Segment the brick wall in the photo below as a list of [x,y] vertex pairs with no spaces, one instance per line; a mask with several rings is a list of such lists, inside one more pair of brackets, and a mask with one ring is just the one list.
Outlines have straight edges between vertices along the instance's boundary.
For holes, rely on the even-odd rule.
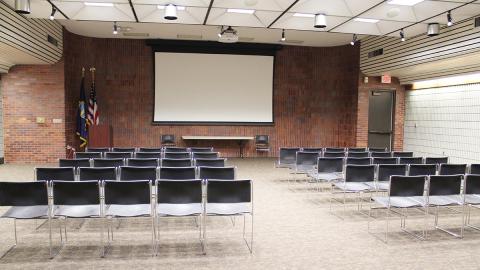
[[[65,116],[64,89],[64,65],[62,61],[54,65],[21,65],[11,68],[8,74],[2,74],[1,85],[3,102],[5,159],[5,163],[46,163],[55,162],[57,158],[65,157],[65,126],[64,122]],[[45,124],[36,124],[36,117],[45,117]],[[63,123],[53,124],[52,119],[61,119]]]
[[[75,122],[75,111],[78,100],[78,91],[81,67],[95,66],[97,70],[97,93],[101,122],[113,126],[113,142],[115,146],[143,146],[152,147],[160,145],[160,134],[176,134],[178,145],[184,145],[180,137],[184,135],[242,135],[269,134],[271,139],[272,156],[276,156],[278,147],[285,146],[355,146],[356,128],[357,94],[359,67],[359,48],[350,46],[327,48],[295,47],[287,46],[278,53],[275,61],[274,98],[274,126],[192,126],[152,125],[153,97],[153,59],[151,50],[143,40],[103,39],[84,37],[66,32],[64,46],[65,51],[66,95],[66,139],[68,144],[78,145],[78,139],[74,136]],[[239,154],[235,144],[225,142],[212,145],[226,156],[235,156]],[[246,150],[248,156],[256,156],[253,143],[249,143]]]

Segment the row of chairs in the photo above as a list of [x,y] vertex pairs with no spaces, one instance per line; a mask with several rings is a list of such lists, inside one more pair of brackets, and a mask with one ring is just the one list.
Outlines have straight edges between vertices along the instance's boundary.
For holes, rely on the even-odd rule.
[[121,166],[119,167],[79,167],[35,168],[35,180],[49,180],[78,181],[99,180],[119,180],[123,181],[140,180],[151,180],[162,179],[174,180],[197,179],[207,179],[236,180],[236,166],[220,167],[146,167]]
[[206,159],[214,159],[219,158],[220,154],[219,152],[77,152],[74,154],[74,158],[136,158],[138,159],[153,158],[186,159],[195,159],[199,158]]
[[171,147],[166,147],[149,148],[147,147],[111,147],[113,148],[107,147],[95,147],[97,148],[89,147],[86,148],[86,152],[103,152],[101,153],[108,152],[133,152],[131,153],[140,152],[215,152],[213,147]]
[[226,167],[226,158],[208,159],[197,158],[193,160],[191,159],[173,159],[165,158],[161,159],[155,158],[130,158],[126,159],[122,158],[113,158],[109,159],[97,158],[80,158],[76,159],[59,159],[59,167],[108,167],[131,166],[143,167],[148,166],[175,167],[205,166],[212,167]]
[[[15,245],[3,254],[2,258],[17,245],[17,236],[16,219],[48,219],[50,257],[53,258],[59,251],[54,253],[52,239],[52,220],[71,218],[90,218],[101,219],[102,224],[100,228],[101,256],[105,256],[113,236],[113,227],[109,221],[107,233],[108,238],[106,246],[104,238],[104,232],[107,219],[120,218],[132,218],[145,217],[150,218],[152,226],[152,254],[157,254],[160,237],[160,218],[165,217],[194,217],[200,219],[199,233],[203,251],[205,254],[207,216],[243,216],[244,220],[243,236],[249,250],[253,252],[253,211],[252,180],[227,181],[221,180],[193,180],[161,181],[142,180],[124,182],[114,181],[86,181],[82,182],[62,181],[10,182],[0,182],[0,206],[10,206],[9,210],[1,217],[14,219]],[[250,243],[246,240],[245,225],[245,215],[251,215],[251,228]],[[60,236],[63,245],[62,228],[60,223]],[[67,232],[65,223],[65,240]]]

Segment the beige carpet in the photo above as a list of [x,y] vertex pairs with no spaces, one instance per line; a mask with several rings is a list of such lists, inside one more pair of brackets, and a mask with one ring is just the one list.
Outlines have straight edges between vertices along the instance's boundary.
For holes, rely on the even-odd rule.
[[[399,220],[392,221],[390,242],[386,244],[367,232],[367,217],[355,211],[355,206],[348,207],[346,214],[338,204],[329,212],[329,193],[317,193],[312,184],[299,183],[290,185],[285,181],[291,176],[287,169],[273,169],[274,159],[238,159],[230,161],[238,166],[238,177],[254,179],[255,226],[254,253],[250,254],[243,241],[241,220],[237,218],[235,226],[226,217],[213,217],[208,220],[208,238],[207,255],[202,255],[194,220],[190,218],[170,218],[162,221],[160,250],[157,257],[151,257],[150,243],[151,239],[149,220],[124,220],[115,232],[113,246],[105,258],[99,258],[99,223],[95,220],[86,221],[82,226],[82,220],[68,220],[68,242],[59,255],[52,260],[48,259],[48,225],[35,230],[35,221],[18,221],[19,245],[0,261],[0,269],[185,269],[480,269],[480,232],[468,229],[463,240],[456,239],[444,233],[433,230],[433,217],[429,219],[430,240],[420,241],[400,231]],[[1,165],[0,170],[0,180],[33,180],[33,166]],[[0,223],[1,252],[6,251],[13,242],[13,221],[4,219]],[[459,216],[450,215],[441,219],[442,223],[454,226],[459,223]],[[373,225],[373,232],[382,237],[384,222],[376,221]],[[407,227],[418,230],[422,220],[417,218],[407,223]],[[480,210],[472,221],[480,225]],[[57,244],[59,240],[58,230],[55,230],[54,238]],[[2,213],[7,208],[1,208]]]

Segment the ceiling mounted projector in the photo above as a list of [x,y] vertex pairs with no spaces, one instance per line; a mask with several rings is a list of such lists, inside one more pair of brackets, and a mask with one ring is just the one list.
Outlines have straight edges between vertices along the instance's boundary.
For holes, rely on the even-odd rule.
[[314,27],[317,28],[325,28],[327,25],[326,19],[326,15],[324,14],[316,14],[315,17],[315,22]]
[[21,14],[30,14],[31,11],[30,6],[30,0],[15,0],[15,12]]
[[233,43],[238,42],[239,38],[237,34],[237,31],[235,30],[230,26],[229,26],[225,29],[224,30],[222,26],[222,31],[220,32],[218,41],[224,43]]
[[436,36],[438,35],[440,31],[440,27],[439,23],[429,23],[427,29],[427,36]]

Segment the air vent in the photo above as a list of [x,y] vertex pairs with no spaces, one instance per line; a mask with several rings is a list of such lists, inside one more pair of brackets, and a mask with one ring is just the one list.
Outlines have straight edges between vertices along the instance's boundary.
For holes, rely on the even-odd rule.
[[183,39],[200,40],[202,39],[202,35],[195,35],[181,34],[177,34],[177,38],[179,39]]
[[57,47],[58,46],[58,42],[57,39],[56,39],[50,35],[47,35],[47,41],[53,45]]
[[383,48],[382,48],[375,50],[368,53],[368,58],[376,57],[377,56],[383,55]]
[[147,33],[132,33],[128,32],[130,33],[123,33],[123,36],[130,37],[149,37],[149,34]]
[[475,18],[474,23],[474,27],[480,27],[480,17],[476,17],[478,18]]

